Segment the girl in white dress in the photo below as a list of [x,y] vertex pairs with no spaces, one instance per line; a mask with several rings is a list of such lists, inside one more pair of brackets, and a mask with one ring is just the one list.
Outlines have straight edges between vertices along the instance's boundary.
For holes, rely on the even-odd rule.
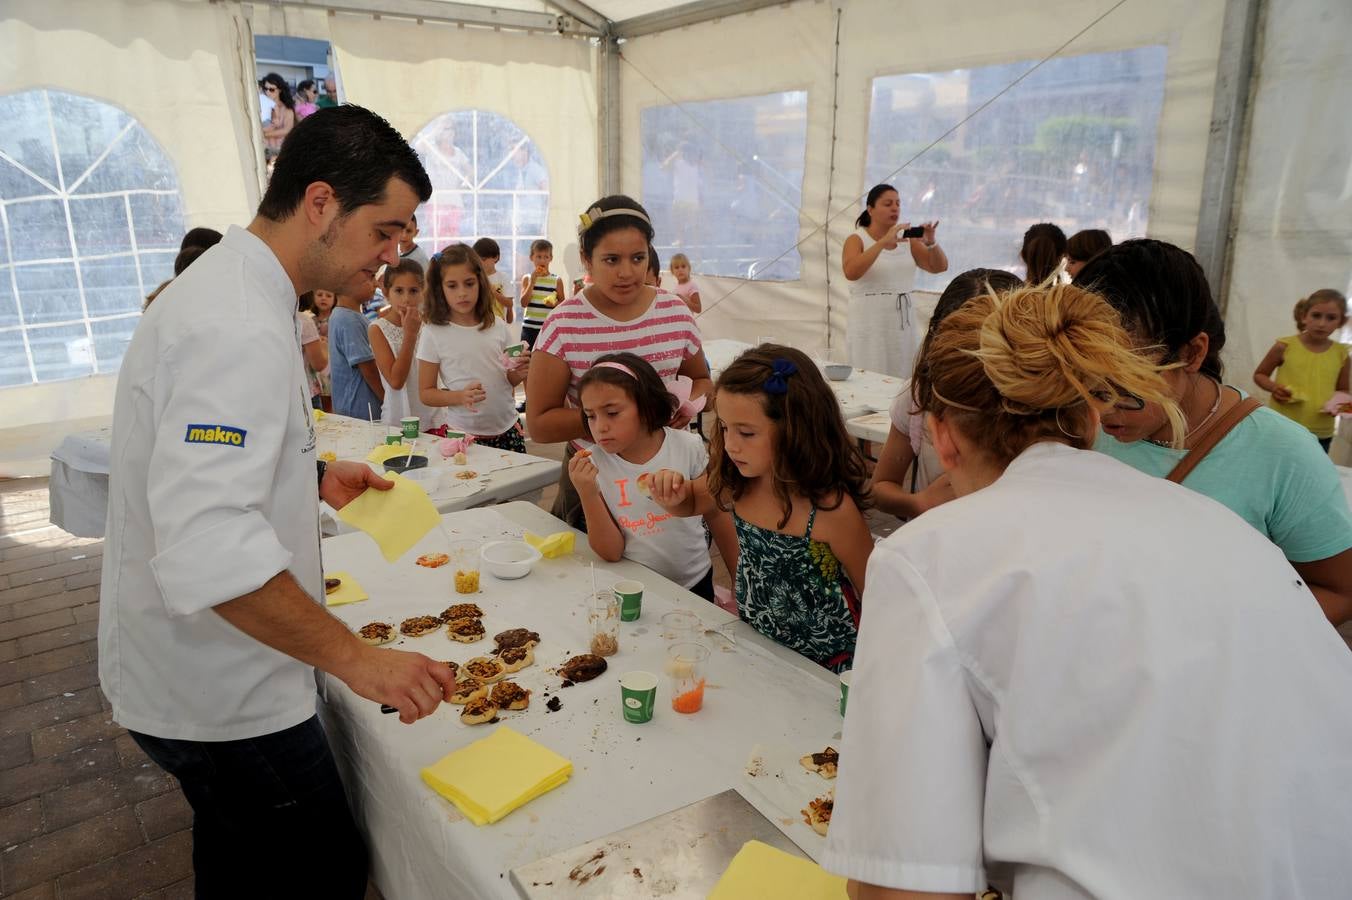
[[934,238],[938,222],[924,223],[922,237],[902,238],[902,232],[911,227],[909,222],[901,222],[899,193],[890,184],[875,185],[867,195],[866,208],[856,220],[857,231],[845,239],[841,268],[850,285],[850,301],[848,309],[847,346],[852,366],[898,377],[910,377],[920,336],[911,298],[917,268],[935,274],[947,271],[948,259]]
[[384,388],[381,418],[383,425],[399,426],[403,417],[417,416],[420,421],[419,432],[437,427],[441,422],[440,411],[426,406],[420,399],[415,355],[422,324],[421,304],[424,286],[424,274],[421,265],[406,257],[398,265],[386,267],[383,280],[384,293],[389,304],[369,327],[368,334]]

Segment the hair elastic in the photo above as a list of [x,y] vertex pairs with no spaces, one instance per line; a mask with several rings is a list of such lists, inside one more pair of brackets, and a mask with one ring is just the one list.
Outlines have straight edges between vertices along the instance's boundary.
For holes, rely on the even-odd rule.
[[620,371],[637,380],[638,377],[632,369],[624,364],[612,361],[606,361],[594,364],[593,368],[608,368]]
[[639,210],[628,208],[620,208],[602,211],[599,207],[594,206],[586,212],[579,215],[580,224],[578,230],[579,237],[585,234],[598,220],[608,217],[622,215],[637,218],[652,227],[652,223],[648,216]]
[[782,358],[776,358],[772,364],[772,373],[762,385],[763,390],[767,393],[773,395],[785,395],[788,390],[787,378],[797,373],[799,368],[792,361]]

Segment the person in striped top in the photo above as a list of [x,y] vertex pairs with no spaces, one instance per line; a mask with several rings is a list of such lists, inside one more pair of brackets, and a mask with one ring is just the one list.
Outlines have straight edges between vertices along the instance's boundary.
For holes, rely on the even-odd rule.
[[532,349],[550,312],[565,300],[563,281],[559,276],[551,274],[549,269],[553,255],[551,241],[539,239],[531,243],[530,259],[534,267],[533,271],[522,279],[521,302],[523,309],[521,339]]
[[[586,528],[580,502],[567,473],[567,464],[586,438],[577,395],[578,382],[599,356],[619,352],[632,352],[650,363],[665,383],[682,374],[692,379],[692,398],[708,394],[713,386],[702,352],[702,339],[692,314],[680,298],[645,284],[653,226],[644,208],[626,195],[613,195],[598,200],[583,216],[579,233],[581,258],[593,282],[572,298],[559,304],[548,317],[535,344],[527,384],[528,427],[533,440],[544,443],[570,441],[561,475],[559,493],[552,512],[576,528]],[[686,428],[690,418],[682,416],[670,422],[672,428]]]

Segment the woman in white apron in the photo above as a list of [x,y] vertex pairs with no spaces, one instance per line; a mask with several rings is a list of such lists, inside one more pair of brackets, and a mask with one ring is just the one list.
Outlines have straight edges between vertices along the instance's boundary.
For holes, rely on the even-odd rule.
[[875,185],[867,194],[866,207],[856,221],[857,231],[845,239],[841,268],[850,285],[847,338],[849,361],[855,367],[904,378],[912,372],[920,337],[911,298],[917,268],[936,274],[946,271],[949,261],[934,239],[937,222],[923,224],[923,237],[904,239],[901,234],[911,223],[899,223],[900,205],[898,192],[890,184]]

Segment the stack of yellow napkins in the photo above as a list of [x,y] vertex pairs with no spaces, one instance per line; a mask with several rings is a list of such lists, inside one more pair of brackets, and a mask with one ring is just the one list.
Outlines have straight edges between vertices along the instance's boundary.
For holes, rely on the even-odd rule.
[[506,726],[500,726],[492,734],[446,756],[420,773],[423,780],[436,791],[450,801],[476,825],[490,824],[566,781],[573,770],[570,761]]
[[744,844],[709,896],[709,900],[754,900],[771,897],[781,900],[846,900],[846,878],[829,874],[814,862],[791,855],[754,839]]
[[575,545],[575,532],[568,530],[553,533],[547,536],[539,536],[527,531],[523,536],[526,543],[539,550],[544,558],[558,558],[573,553]]

